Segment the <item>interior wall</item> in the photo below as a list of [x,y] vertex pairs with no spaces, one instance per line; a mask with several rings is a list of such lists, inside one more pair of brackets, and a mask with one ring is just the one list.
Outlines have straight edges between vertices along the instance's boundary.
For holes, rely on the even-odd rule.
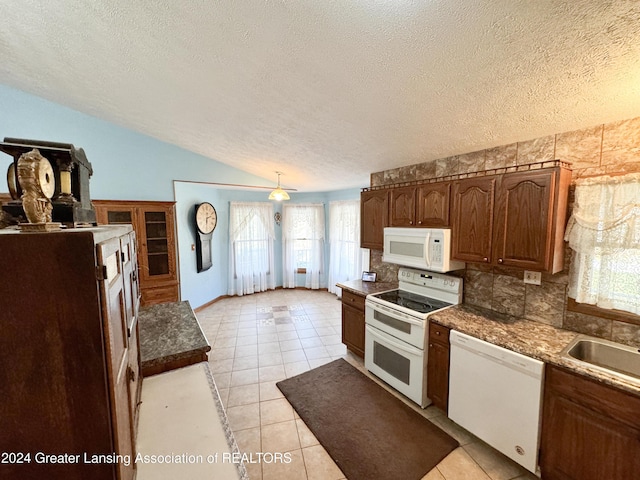
[[[493,148],[374,173],[371,176],[371,186],[387,185],[404,182],[558,159],[572,162],[572,184],[570,196],[575,188],[575,181],[581,177],[623,173],[640,172],[640,117],[500,146]],[[541,286],[523,284],[523,270],[506,267],[493,267],[482,264],[468,263],[464,275],[464,303],[520,318],[524,318],[632,345],[640,345],[640,326],[566,310],[568,274],[571,258],[571,249],[565,247],[565,270],[554,275],[543,274]],[[382,262],[382,252],[371,251],[372,270],[377,271],[381,280],[392,281],[397,280],[397,266]]]
[[[182,182],[175,182],[175,197],[176,201],[178,249],[180,261],[181,296],[183,300],[189,300],[192,306],[196,308],[227,294],[229,273],[229,219],[230,201],[255,202],[268,202],[268,191],[232,189],[215,185],[197,184]],[[195,243],[196,231],[193,220],[195,204],[209,201],[217,211],[218,223],[212,237],[212,266],[209,270],[197,273],[196,254],[192,247]],[[349,189],[339,191],[319,193],[291,193],[289,203],[323,203],[325,207],[325,220],[327,239],[325,243],[325,267],[323,271],[328,272],[329,262],[329,202],[336,200],[359,199],[360,189]],[[283,283],[282,231],[281,226],[275,225],[274,260],[275,264],[276,286],[281,287]],[[298,274],[295,285],[303,287],[305,283],[305,274]],[[282,203],[273,201],[274,211],[282,213]],[[327,288],[327,277],[326,272],[322,277],[321,288]]]
[[[13,137],[69,143],[83,149],[92,165],[94,173],[90,180],[91,199],[136,200],[153,200],[170,201],[174,200],[173,180],[211,181],[234,184],[271,185],[275,180],[257,177],[224,164],[150,137],[0,84],[0,138]],[[13,158],[0,151],[0,171],[5,172]],[[6,185],[0,184],[0,191],[8,191]]]

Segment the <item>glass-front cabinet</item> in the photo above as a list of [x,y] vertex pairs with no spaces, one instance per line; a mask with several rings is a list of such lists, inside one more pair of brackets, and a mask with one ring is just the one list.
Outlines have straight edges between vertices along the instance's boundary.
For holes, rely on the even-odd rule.
[[93,202],[99,224],[132,224],[137,236],[138,250],[138,259],[142,306],[179,300],[179,290],[176,261],[175,222],[175,202],[129,201],[95,200]]

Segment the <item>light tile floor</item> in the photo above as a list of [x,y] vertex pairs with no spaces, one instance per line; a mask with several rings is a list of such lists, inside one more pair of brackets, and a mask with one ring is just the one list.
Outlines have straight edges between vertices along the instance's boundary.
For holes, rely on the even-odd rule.
[[[286,289],[224,299],[200,311],[197,316],[212,348],[209,354],[209,362],[240,451],[251,453],[286,452],[292,457],[290,463],[260,462],[246,464],[251,480],[339,480],[345,477],[275,385],[277,381],[294,376],[338,358],[344,358],[365,373],[362,360],[348,352],[341,342],[341,304],[336,296],[325,291],[293,290]],[[531,480],[537,478],[448,419],[439,409],[432,407],[423,410],[397,393],[392,392],[421,414],[442,428],[459,441],[460,446],[425,476],[423,480],[456,480],[461,479],[484,480]]]

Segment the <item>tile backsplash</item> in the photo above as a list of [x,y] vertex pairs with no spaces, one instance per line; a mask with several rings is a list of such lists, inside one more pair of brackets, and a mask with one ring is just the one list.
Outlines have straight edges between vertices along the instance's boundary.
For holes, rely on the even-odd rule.
[[[630,119],[473,152],[388,170],[371,174],[371,186],[379,186],[497,168],[501,168],[556,159],[572,162],[572,182],[581,177],[621,173],[640,172],[640,117]],[[567,298],[568,270],[571,259],[571,250],[566,246],[565,255],[565,270],[554,275],[544,274],[540,286],[523,283],[523,270],[467,263],[467,269],[458,273],[464,276],[464,302],[482,308],[636,346],[640,346],[640,326],[566,310]],[[379,281],[393,281],[397,279],[397,266],[382,262],[382,252],[371,250],[371,269],[377,272]]]

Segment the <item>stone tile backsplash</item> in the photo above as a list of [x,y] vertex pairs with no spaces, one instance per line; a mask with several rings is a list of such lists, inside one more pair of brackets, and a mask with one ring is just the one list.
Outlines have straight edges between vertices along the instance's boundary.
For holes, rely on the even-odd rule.
[[[619,173],[640,172],[640,117],[505,145],[371,174],[371,187],[420,180],[557,159],[572,162],[572,179],[589,176]],[[543,274],[541,286],[523,284],[523,270],[468,264],[464,273],[464,303],[506,314],[640,347],[640,326],[570,311],[566,311],[568,274],[572,251],[566,246],[565,261],[565,270],[553,275]],[[397,281],[398,266],[382,263],[382,252],[371,251],[371,268],[378,273],[379,281]],[[570,196],[570,208],[572,203],[573,187]]]

